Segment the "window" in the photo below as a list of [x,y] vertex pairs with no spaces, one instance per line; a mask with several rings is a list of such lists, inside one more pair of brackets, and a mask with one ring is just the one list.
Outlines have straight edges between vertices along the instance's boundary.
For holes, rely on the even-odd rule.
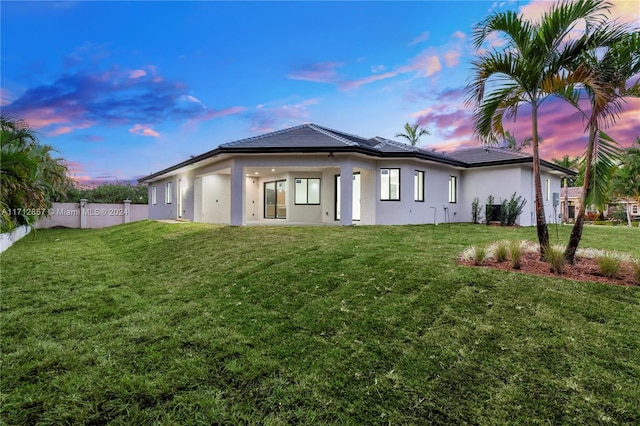
[[264,217],[274,219],[286,219],[286,180],[280,180],[278,181],[266,182],[264,185]]
[[638,205],[633,205],[632,208],[632,214],[637,215],[638,213]]
[[546,179],[546,190],[545,201],[550,201],[551,195],[551,189],[550,180],[548,179]]
[[457,203],[457,177],[455,176],[450,176],[449,181],[449,203]]
[[381,171],[381,200],[385,201],[400,201],[400,169],[396,168],[382,168]]
[[153,186],[151,189],[151,194],[152,204],[155,205],[157,204],[157,186]]
[[320,205],[320,178],[295,178],[295,205]]
[[171,204],[172,202],[172,182],[168,182],[166,183],[166,187],[165,198],[166,204]]
[[424,171],[414,170],[414,201],[424,202],[424,187],[425,175]]

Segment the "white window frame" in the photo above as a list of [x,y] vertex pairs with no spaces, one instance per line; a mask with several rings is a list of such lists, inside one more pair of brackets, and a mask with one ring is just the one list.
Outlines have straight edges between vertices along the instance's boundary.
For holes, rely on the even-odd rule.
[[546,179],[546,188],[545,201],[550,201],[551,197],[551,184],[550,179]]
[[[321,178],[294,178],[294,205],[320,205],[321,195]],[[310,202],[310,194],[309,190],[311,181],[317,181],[318,190],[317,197],[317,202],[314,200]],[[303,190],[302,186],[304,186],[304,201],[300,200],[299,202],[299,191]]]
[[419,202],[424,202],[425,198],[425,172],[421,170],[414,170],[414,201]]
[[[380,197],[381,201],[401,201],[401,168],[380,168],[380,190],[381,188]],[[392,171],[397,171],[397,197],[391,197],[391,188],[395,183],[391,180]],[[386,185],[383,184],[383,177],[384,175],[388,176],[388,181]]]
[[165,203],[168,204],[172,204],[172,182],[170,181],[166,183],[165,188]]
[[157,185],[153,185],[151,189],[151,193],[152,205],[157,205]]
[[448,183],[449,203],[452,204],[456,204],[457,202],[458,182],[458,177],[456,176],[450,175]]

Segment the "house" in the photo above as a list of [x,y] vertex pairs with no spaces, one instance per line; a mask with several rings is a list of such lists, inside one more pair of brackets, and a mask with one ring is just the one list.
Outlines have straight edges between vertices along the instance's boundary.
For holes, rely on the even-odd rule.
[[[483,204],[491,194],[498,203],[516,193],[526,199],[527,203],[518,223],[524,226],[535,225],[532,156],[515,151],[495,148],[475,148],[444,154],[400,143],[379,137],[365,138],[313,124],[305,124],[220,145],[212,150],[140,179],[149,186],[149,219],[177,219],[201,222],[237,225],[256,224],[362,224],[367,225],[416,224],[471,221],[471,203],[477,196]],[[541,161],[541,171],[547,220],[552,222],[553,196],[559,196],[561,178],[575,173],[547,161]]]
[[[573,222],[578,212],[580,204],[580,200],[582,192],[582,187],[570,187],[566,188],[562,188],[561,199],[561,210],[563,212],[563,217],[567,216],[568,222]],[[628,208],[630,217],[634,220],[640,219],[640,201],[629,197],[629,199],[620,199],[609,202],[606,211],[602,212],[605,217],[610,217],[616,208],[621,208],[626,212]],[[599,210],[594,206],[589,205],[585,210],[586,214],[590,214],[599,213]],[[565,202],[568,207],[567,211],[564,210]]]

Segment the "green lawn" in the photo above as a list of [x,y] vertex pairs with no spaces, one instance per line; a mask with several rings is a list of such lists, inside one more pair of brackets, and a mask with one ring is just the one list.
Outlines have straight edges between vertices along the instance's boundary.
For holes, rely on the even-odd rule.
[[[147,221],[99,230],[40,230],[20,241],[1,256],[1,423],[8,424],[359,424],[640,424],[640,289],[533,276],[456,265],[455,258],[466,246],[506,239],[536,239],[534,228],[503,228],[478,225],[370,227],[226,227],[198,224],[165,224]],[[640,230],[617,227],[585,227],[582,246],[626,251],[640,257]],[[560,227],[560,241],[566,242],[570,228]],[[551,227],[552,243],[556,242],[556,229]]]

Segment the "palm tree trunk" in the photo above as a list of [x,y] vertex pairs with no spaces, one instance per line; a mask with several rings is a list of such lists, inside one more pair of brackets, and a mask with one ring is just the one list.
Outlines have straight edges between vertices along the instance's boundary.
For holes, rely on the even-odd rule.
[[537,129],[537,123],[538,119],[537,114],[537,100],[535,97],[532,101],[532,137],[533,159],[533,167],[535,194],[536,226],[540,250],[541,259],[544,259],[547,250],[549,246],[549,238],[548,229],[546,224],[543,200],[542,195],[540,169],[539,146],[539,139]]
[[626,199],[627,205],[626,214],[628,223],[628,227],[632,227],[631,217],[630,212],[631,206],[630,208],[630,203],[629,198]]
[[585,216],[586,208],[586,199],[590,188],[594,150],[595,140],[597,133],[597,129],[593,126],[591,126],[587,151],[585,157],[584,179],[578,212],[576,216],[575,221],[564,255],[566,262],[573,265],[575,262],[575,254],[581,239]]
[[569,209],[568,204],[568,179],[566,176],[564,179],[564,196],[563,217],[563,223],[568,223],[569,221],[568,213]]

